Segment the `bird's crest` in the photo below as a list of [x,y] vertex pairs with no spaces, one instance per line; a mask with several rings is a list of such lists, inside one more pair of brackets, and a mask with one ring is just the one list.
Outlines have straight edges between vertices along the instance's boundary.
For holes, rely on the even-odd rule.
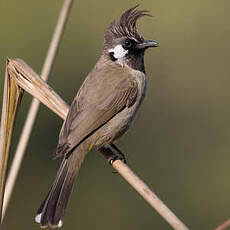
[[152,16],[145,10],[137,10],[138,5],[134,7],[129,9],[122,14],[120,20],[116,21],[113,21],[110,25],[106,33],[105,38],[105,42],[110,40],[112,36],[112,38],[117,38],[125,36],[137,40],[137,42],[143,42],[144,40],[143,36],[141,35],[137,29],[136,23],[138,19],[144,16]]

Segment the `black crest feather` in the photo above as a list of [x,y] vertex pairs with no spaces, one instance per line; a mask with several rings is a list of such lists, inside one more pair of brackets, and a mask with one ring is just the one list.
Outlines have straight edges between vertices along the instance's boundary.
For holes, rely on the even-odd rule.
[[116,38],[122,37],[124,36],[136,39],[139,42],[143,42],[144,40],[143,36],[138,32],[136,24],[138,19],[144,16],[152,16],[145,10],[137,10],[137,7],[140,5],[138,5],[134,7],[129,9],[122,14],[120,20],[118,21],[113,21],[110,25],[106,33],[105,37],[105,41],[107,41],[111,39],[111,37]]

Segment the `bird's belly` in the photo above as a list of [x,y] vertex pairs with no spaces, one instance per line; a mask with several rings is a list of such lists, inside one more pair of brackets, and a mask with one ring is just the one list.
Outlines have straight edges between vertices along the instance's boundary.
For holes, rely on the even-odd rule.
[[116,116],[108,123],[108,127],[105,127],[106,129],[107,134],[113,141],[118,138],[126,132],[130,126],[133,119],[135,115],[137,109],[133,109],[127,108],[120,113]]
[[129,107],[127,107],[115,116],[107,123],[100,129],[95,133],[96,137],[95,147],[98,148],[105,146],[112,143],[126,132],[130,126],[141,103],[144,98],[146,86],[145,77],[143,74],[142,78],[139,78],[137,82],[138,82],[139,94],[135,103],[135,104],[128,108]]
[[95,133],[97,137],[96,140],[95,147],[98,148],[105,146],[113,142],[125,133],[128,129],[132,121],[135,114],[135,111],[133,111],[128,108],[127,108],[118,114],[113,118],[103,127]]

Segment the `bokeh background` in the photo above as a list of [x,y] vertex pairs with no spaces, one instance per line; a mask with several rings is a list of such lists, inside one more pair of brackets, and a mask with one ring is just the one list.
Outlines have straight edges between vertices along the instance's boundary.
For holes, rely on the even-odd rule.
[[[154,17],[140,19],[139,28],[146,38],[158,40],[160,47],[147,51],[145,60],[148,77],[148,91],[143,105],[131,129],[119,142],[119,147],[126,153],[129,165],[147,182],[167,205],[192,229],[204,230],[212,229],[230,217],[230,141],[230,22],[230,2],[226,0],[186,0],[162,0],[125,1],[89,0],[85,1],[75,1],[54,67],[48,83],[70,104],[82,82],[100,55],[104,33],[109,23],[126,9],[140,3],[142,9],[148,9]],[[171,229],[165,221],[117,174],[113,174],[113,170],[99,153],[92,151],[87,157],[81,169],[64,221],[63,229],[111,229],[156,229],[167,230]],[[41,106],[10,204],[3,225],[4,230],[40,229],[34,222],[34,216],[56,173],[61,160],[53,161],[52,154],[55,149],[62,120],[43,106]],[[2,95],[5,64],[6,57],[20,57],[39,73],[41,69],[61,5],[63,1],[0,0],[0,91]],[[31,99],[26,93],[18,115],[13,138],[10,160],[11,161]]]

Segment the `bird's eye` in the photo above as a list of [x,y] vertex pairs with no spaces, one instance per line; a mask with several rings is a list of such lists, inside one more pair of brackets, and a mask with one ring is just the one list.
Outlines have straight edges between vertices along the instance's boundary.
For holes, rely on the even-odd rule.
[[128,40],[125,40],[124,44],[124,48],[127,48],[125,49],[130,48],[131,48],[132,44],[132,43],[130,39],[126,39]]

